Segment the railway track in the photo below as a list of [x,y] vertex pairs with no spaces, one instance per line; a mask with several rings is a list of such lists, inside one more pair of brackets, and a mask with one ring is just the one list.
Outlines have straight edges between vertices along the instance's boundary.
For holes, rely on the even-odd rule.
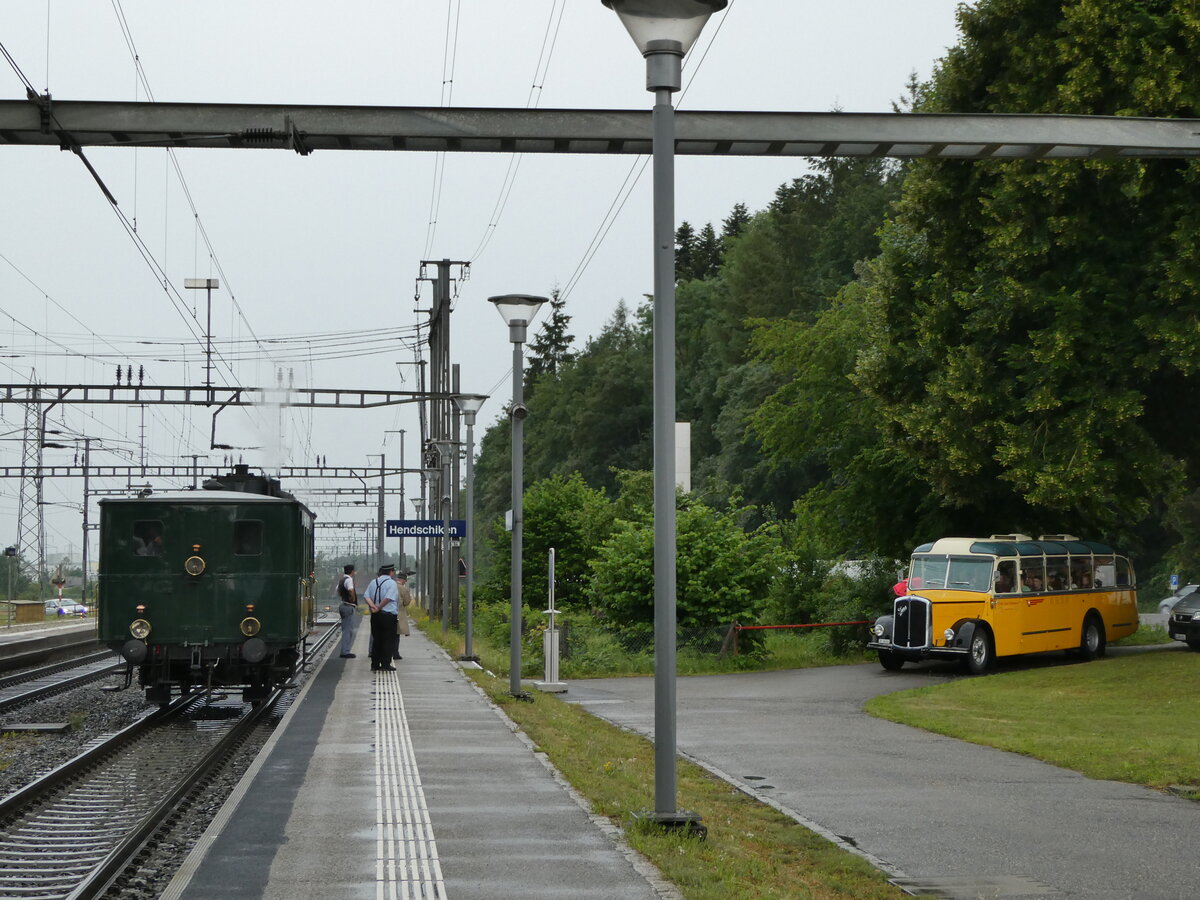
[[111,650],[74,658],[0,678],[0,713],[21,705],[45,698],[66,690],[91,682],[123,669],[124,664],[119,661]]
[[[76,758],[0,802],[0,897],[16,900],[50,900],[99,897],[137,857],[175,810],[185,803],[269,715],[291,685],[283,685],[255,707],[208,692],[185,696],[87,749]],[[337,631],[330,628],[306,655],[316,655]]]

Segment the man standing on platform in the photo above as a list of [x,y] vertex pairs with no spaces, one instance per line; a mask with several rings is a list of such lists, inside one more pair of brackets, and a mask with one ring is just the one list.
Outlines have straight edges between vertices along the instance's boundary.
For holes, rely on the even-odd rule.
[[400,608],[398,612],[398,630],[397,643],[394,654],[394,659],[400,659],[398,636],[402,635],[406,637],[410,635],[407,609],[413,602],[412,594],[407,586],[407,572],[402,571],[396,575],[399,602]]
[[337,589],[340,600],[339,609],[342,631],[341,658],[355,658],[356,654],[351,652],[357,624],[357,595],[353,576],[356,568],[351,564],[345,564],[344,569],[344,574],[340,580]]
[[396,583],[393,577],[395,566],[389,563],[380,566],[377,576],[366,589],[365,597],[371,616],[372,647],[371,652],[372,670],[395,671],[392,660],[397,640],[397,625],[399,597]]

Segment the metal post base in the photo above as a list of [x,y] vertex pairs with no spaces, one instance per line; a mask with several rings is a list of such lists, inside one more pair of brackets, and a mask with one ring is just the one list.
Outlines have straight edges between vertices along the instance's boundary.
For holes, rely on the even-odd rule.
[[670,832],[682,831],[687,837],[696,837],[703,842],[706,838],[709,831],[698,814],[687,810],[679,810],[673,813],[661,813],[654,811],[644,810],[632,814],[635,824],[655,827]]

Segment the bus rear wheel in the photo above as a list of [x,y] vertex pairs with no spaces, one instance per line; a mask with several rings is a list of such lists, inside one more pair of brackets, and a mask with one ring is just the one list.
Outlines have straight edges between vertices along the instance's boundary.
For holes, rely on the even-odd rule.
[[903,666],[905,661],[903,657],[893,651],[880,650],[878,654],[880,663],[883,668],[888,671],[899,671]]
[[1090,661],[1103,656],[1106,648],[1106,640],[1102,623],[1095,614],[1089,614],[1084,621],[1082,629],[1080,648],[1080,655],[1083,660]]
[[992,667],[995,657],[991,636],[987,629],[982,626],[977,626],[972,635],[965,664],[965,669],[968,674],[975,675],[986,674]]

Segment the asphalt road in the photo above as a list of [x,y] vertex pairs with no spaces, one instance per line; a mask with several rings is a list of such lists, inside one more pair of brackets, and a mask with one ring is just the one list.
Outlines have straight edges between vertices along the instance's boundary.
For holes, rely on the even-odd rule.
[[[843,839],[874,861],[904,887],[945,897],[1195,898],[1200,892],[1200,805],[1169,794],[1116,782],[1094,780],[1023,756],[969,744],[867,716],[861,706],[872,696],[961,677],[951,665],[929,662],[891,674],[874,665],[680,678],[677,687],[677,738],[680,751],[753,791],[789,814]],[[653,735],[653,681],[650,677],[572,681],[565,698],[612,722],[647,735]],[[1073,664],[1062,654],[1047,654],[1018,661],[1002,661],[1001,668]],[[1110,648],[1111,655],[1140,652],[1191,652],[1178,644],[1149,650]]]

